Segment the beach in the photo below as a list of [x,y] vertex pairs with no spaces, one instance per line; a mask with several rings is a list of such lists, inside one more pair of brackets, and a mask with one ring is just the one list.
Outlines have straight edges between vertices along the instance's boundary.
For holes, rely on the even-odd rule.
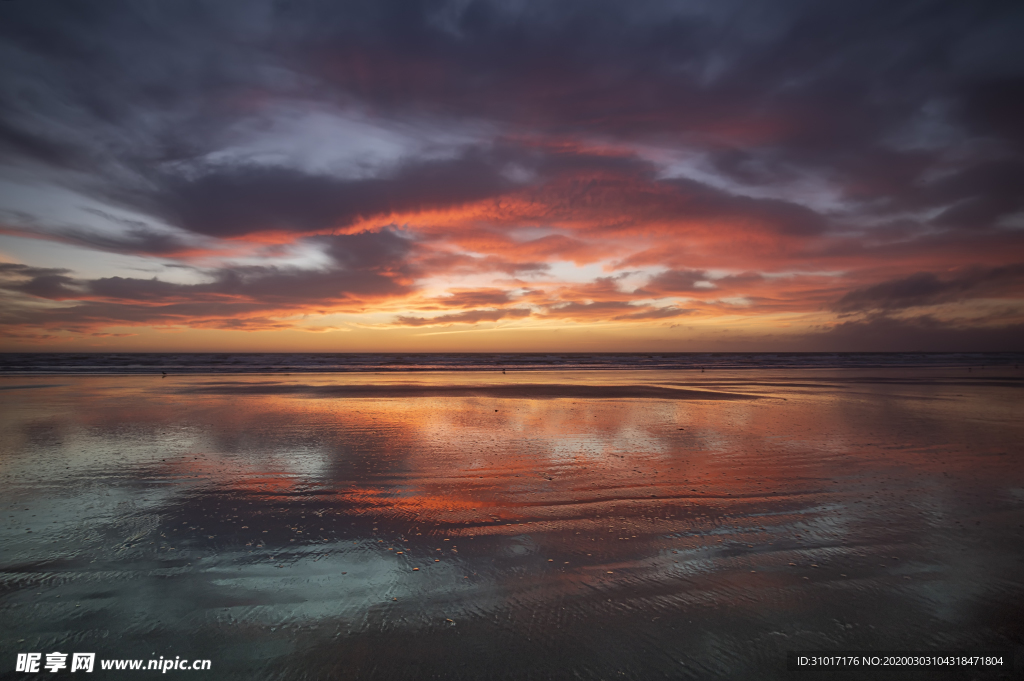
[[[771,679],[818,678],[786,669],[787,651],[1014,651],[1024,661],[1024,377],[1011,366],[980,368],[849,368],[644,371],[508,371],[262,374],[8,375],[0,377],[0,472],[3,484],[0,572],[0,642],[3,678],[25,678],[11,671],[18,653],[95,652],[98,659],[204,659],[213,671],[170,671],[170,677],[234,679]],[[1018,668],[908,668],[849,678],[1014,678]]]

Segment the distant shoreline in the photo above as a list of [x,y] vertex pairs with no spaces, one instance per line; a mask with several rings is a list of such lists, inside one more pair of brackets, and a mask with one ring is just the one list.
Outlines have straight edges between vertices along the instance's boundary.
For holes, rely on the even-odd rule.
[[755,369],[799,369],[968,368],[1016,367],[1024,365],[1024,352],[890,352],[849,352],[635,353],[0,353],[0,375],[109,374],[215,374],[382,373],[392,374],[434,372],[613,371],[688,371],[692,372]]

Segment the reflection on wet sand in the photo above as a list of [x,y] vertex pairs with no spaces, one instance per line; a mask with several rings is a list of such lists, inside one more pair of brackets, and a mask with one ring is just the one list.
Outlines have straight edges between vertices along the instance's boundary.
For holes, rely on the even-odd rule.
[[[1022,645],[1024,482],[1020,383],[1011,375],[891,371],[703,374],[519,375],[313,376],[6,378],[0,387],[4,500],[1,639],[5,666],[19,652],[73,649],[111,657],[183,656],[212,659],[218,678],[786,678],[785,650],[1004,649]],[[901,678],[937,678],[920,669]]]

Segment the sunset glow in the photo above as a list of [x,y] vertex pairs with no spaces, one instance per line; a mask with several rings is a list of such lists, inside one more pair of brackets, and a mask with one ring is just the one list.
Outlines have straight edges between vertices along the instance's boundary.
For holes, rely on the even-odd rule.
[[205,6],[203,17],[183,3],[14,3],[0,8],[0,350],[277,351],[644,351],[1019,350],[1024,331],[1024,56],[1011,28],[1022,20],[1020,6],[978,11],[969,6],[782,2],[751,6],[728,2],[552,3],[227,3]]

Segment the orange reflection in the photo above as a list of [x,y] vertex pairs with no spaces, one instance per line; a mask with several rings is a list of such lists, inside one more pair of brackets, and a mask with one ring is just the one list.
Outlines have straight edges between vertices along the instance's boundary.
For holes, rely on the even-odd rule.
[[[923,507],[961,498],[964,477],[983,487],[1019,476],[1010,459],[993,451],[1008,447],[1014,429],[984,430],[969,417],[976,413],[1012,415],[1013,403],[997,391],[982,394],[956,376],[879,383],[864,375],[804,372],[798,380],[782,372],[724,373],[711,379],[689,372],[661,375],[592,372],[580,377],[561,373],[265,376],[76,378],[49,393],[51,415],[74,413],[81,451],[90,452],[88,441],[124,438],[126,423],[133,424],[133,438],[149,443],[128,460],[99,458],[96,465],[144,467],[148,476],[247,498],[307,503],[350,518],[366,518],[399,534],[440,533],[446,536],[571,535],[577,543],[656,541],[697,547],[717,543],[727,527],[729,542],[796,541],[821,532],[839,538],[855,534],[878,495],[907,494],[906,503]],[[613,391],[624,383],[724,392],[757,398],[725,401],[698,399],[623,399]],[[496,390],[512,386],[558,385],[584,385],[593,397],[515,398]],[[467,387],[453,396],[414,396],[455,380]],[[930,486],[921,490],[908,471],[928,476]],[[345,387],[364,390],[356,397],[331,396]],[[831,522],[829,509],[842,509],[843,522]],[[976,456],[991,456],[980,473],[975,468]]]

